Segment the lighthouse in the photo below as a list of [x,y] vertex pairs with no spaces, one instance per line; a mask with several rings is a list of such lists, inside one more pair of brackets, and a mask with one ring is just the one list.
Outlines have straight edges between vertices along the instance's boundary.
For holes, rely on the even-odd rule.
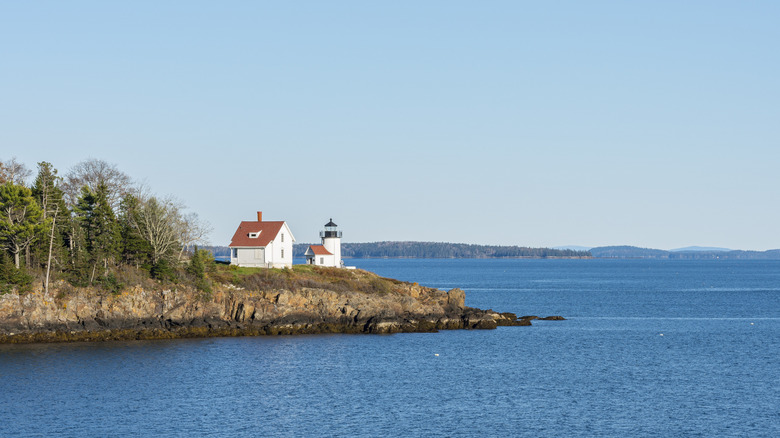
[[342,232],[338,230],[338,226],[334,223],[332,217],[320,233],[322,244],[309,246],[305,253],[307,264],[331,267],[343,267],[343,263],[341,259],[341,242]]
[[334,266],[341,267],[342,263],[341,254],[341,242],[342,232],[337,229],[337,226],[331,217],[329,221],[325,226],[325,230],[320,232],[320,236],[322,240],[322,246],[332,254],[334,255]]

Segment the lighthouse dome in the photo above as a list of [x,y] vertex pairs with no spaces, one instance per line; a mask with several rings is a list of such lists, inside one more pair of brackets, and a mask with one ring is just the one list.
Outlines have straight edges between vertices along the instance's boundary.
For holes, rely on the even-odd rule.
[[325,238],[342,238],[342,232],[337,230],[337,225],[333,222],[332,217],[329,222],[324,226],[325,230],[320,232],[320,237]]

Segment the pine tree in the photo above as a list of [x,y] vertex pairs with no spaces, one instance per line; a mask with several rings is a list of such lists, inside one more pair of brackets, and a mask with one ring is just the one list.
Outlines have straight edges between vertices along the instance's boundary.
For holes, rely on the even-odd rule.
[[33,195],[41,207],[43,220],[50,217],[54,212],[59,200],[62,200],[62,193],[57,186],[60,179],[57,175],[57,171],[50,163],[43,161],[38,164],[38,173],[31,189]]
[[187,268],[187,272],[191,275],[197,280],[203,279],[205,275],[205,269],[201,255],[199,250],[197,246],[194,246],[194,251],[190,260],[189,266]]
[[13,284],[14,273],[16,269],[10,259],[7,255],[5,251],[0,251],[0,293],[3,293],[5,290],[4,285],[9,284]]
[[195,278],[195,286],[201,291],[209,293],[211,292],[211,286],[210,282],[206,277],[206,269],[205,264],[209,259],[210,252],[203,250],[199,250],[196,245],[186,272]]
[[107,197],[107,187],[101,183],[94,192],[85,186],[82,190],[82,195],[79,199],[75,209],[81,227],[84,231],[85,243],[85,248],[88,255],[88,259],[92,267],[90,275],[90,284],[94,279],[96,270],[98,265],[102,265],[104,277],[108,272],[108,265],[114,261],[118,253],[120,238],[117,221]]
[[[33,196],[41,207],[42,215],[41,220],[42,230],[33,251],[33,258],[37,265],[42,266],[48,264],[50,259],[57,263],[65,258],[63,244],[65,231],[64,226],[67,222],[69,213],[63,198],[63,193],[59,186],[62,179],[57,175],[57,171],[49,162],[38,162],[38,173],[31,189]],[[56,228],[52,234],[51,224],[55,224]],[[54,235],[54,242],[50,240]]]
[[10,292],[13,288],[13,286],[19,286],[22,291],[28,290],[34,278],[22,269],[17,269],[14,264],[4,251],[0,251],[0,294]]
[[39,234],[41,229],[40,219],[42,212],[29,189],[9,182],[0,186],[0,242],[14,257],[14,262],[16,269],[20,269],[20,254],[28,248]]
[[120,242],[120,247],[119,249],[122,263],[133,265],[137,268],[144,266],[147,270],[151,268],[149,255],[151,252],[151,248],[146,240],[142,237],[137,228],[134,224],[138,224],[138,216],[139,201],[134,195],[126,195],[123,199],[120,206],[119,226]]

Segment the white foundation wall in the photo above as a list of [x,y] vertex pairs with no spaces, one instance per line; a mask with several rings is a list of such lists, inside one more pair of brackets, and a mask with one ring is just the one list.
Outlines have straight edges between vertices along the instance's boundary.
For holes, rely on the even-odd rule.
[[[244,267],[268,267],[279,268],[292,267],[293,263],[293,244],[295,239],[288,226],[285,222],[278,234],[274,238],[265,248],[255,248],[251,247],[245,248],[231,248],[231,264]],[[237,251],[237,256],[234,256],[234,251]],[[256,252],[257,249],[262,252]]]
[[237,257],[233,257],[231,252],[231,264],[233,264],[244,267],[265,267],[266,265],[265,249],[261,248],[234,248],[237,252]]

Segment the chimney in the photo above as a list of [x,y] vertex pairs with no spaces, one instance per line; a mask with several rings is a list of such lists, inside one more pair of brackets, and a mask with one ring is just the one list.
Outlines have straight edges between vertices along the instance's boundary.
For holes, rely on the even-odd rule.
[[257,220],[258,222],[262,222],[262,213],[263,212],[259,211],[257,213]]

